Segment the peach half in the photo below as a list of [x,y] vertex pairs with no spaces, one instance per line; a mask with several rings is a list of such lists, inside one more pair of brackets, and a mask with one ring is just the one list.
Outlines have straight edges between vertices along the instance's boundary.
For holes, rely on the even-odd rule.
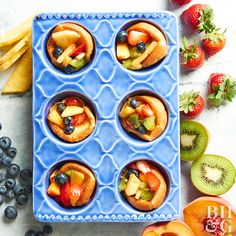
[[227,235],[236,236],[236,210],[231,206],[229,202],[219,197],[200,197],[192,202],[184,208],[184,220],[196,235],[207,236],[222,236]]
[[154,224],[149,226],[144,229],[142,236],[195,236],[195,235],[189,227],[188,225],[187,225],[183,222],[179,220],[175,220],[166,223],[158,224]]

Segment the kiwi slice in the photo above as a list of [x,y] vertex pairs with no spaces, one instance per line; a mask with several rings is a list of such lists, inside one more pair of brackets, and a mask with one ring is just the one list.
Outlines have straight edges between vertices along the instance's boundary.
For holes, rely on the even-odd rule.
[[185,120],[180,122],[180,147],[181,159],[185,161],[192,161],[197,159],[204,154],[205,151],[208,144],[209,137],[206,129],[201,123],[193,121],[187,120]]
[[215,196],[223,194],[229,190],[235,182],[236,174],[236,170],[233,164],[226,158],[221,156],[209,154],[205,154],[197,160],[193,162],[191,169],[191,179],[195,187],[200,191],[206,194]]

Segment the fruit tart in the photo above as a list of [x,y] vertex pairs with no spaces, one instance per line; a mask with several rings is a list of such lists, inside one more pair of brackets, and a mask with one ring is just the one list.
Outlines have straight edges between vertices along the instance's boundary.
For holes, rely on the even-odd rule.
[[145,211],[149,211],[158,208],[163,202],[166,196],[167,190],[167,185],[165,179],[161,173],[157,168],[146,161],[137,161],[137,162],[130,164],[128,168],[122,173],[120,180],[119,186],[119,190],[133,207],[139,210]]
[[128,69],[133,70],[137,70],[148,67],[155,64],[165,57],[168,51],[168,47],[166,39],[163,33],[155,26],[149,23],[145,22],[139,22],[129,27],[125,30],[121,30],[117,35],[116,42],[116,55],[117,59],[121,62],[122,66]]
[[47,51],[51,61],[53,65],[68,74],[70,74],[79,70],[89,63],[94,49],[94,45],[92,37],[88,31],[81,26],[77,24],[69,22],[65,22],[67,23],[62,23],[57,25],[52,32],[52,33],[48,40],[47,45]]
[[134,134],[141,138],[147,141],[151,141],[158,137],[164,131],[167,124],[167,113],[165,107],[161,101],[157,98],[151,96],[145,95],[137,96],[129,98],[124,104],[119,114],[120,119],[123,127],[126,131]]
[[96,181],[95,177],[91,171],[86,167],[78,163],[74,162],[67,162],[61,167],[52,172],[50,176],[50,182],[49,186],[47,190],[47,194],[64,207],[77,207],[82,206],[88,203],[94,191],[96,185]]
[[77,142],[81,141],[87,137],[91,134],[95,126],[95,118],[92,112],[88,106],[86,106],[84,102],[80,98],[76,97],[69,97],[56,103],[51,107],[47,118],[49,126],[54,134],[55,134],[62,139],[67,142]]

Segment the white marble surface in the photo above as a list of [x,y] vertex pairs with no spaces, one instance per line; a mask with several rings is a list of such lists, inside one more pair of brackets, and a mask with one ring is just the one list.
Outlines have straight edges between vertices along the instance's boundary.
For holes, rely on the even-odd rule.
[[[173,10],[178,16],[185,7],[175,10],[170,7],[167,0],[121,0],[117,1],[111,0],[87,0],[83,1],[77,0],[43,0],[39,1],[25,0],[0,0],[0,35],[35,12],[76,12],[95,12],[134,11],[146,11]],[[215,22],[220,26],[227,29],[227,34],[228,39],[226,47],[222,52],[206,61],[204,66],[195,72],[185,74],[181,72],[180,77],[180,92],[193,88],[200,91],[202,95],[206,98],[207,85],[206,82],[210,74],[214,72],[220,72],[232,74],[235,78],[236,72],[235,60],[236,48],[236,27],[235,23],[236,17],[234,10],[235,0],[220,1],[202,0],[200,2],[211,4],[215,12],[216,17]],[[31,91],[26,94],[21,96],[4,96],[0,95],[0,121],[3,125],[3,129],[0,133],[0,136],[7,135],[11,137],[14,145],[18,148],[18,155],[15,161],[25,167],[32,165],[32,146],[31,111]],[[228,157],[236,166],[236,147],[235,143],[236,137],[236,100],[232,103],[219,109],[206,109],[198,120],[207,126],[211,135],[211,139],[206,153],[218,154]],[[130,223],[126,224],[116,223],[101,223],[63,224],[52,224],[54,229],[54,235],[69,235],[100,236],[121,235],[126,236],[139,235],[146,224],[138,223]],[[24,235],[25,231],[32,227],[38,229],[42,224],[35,220],[32,213],[32,204],[31,200],[27,207],[19,210],[19,217],[13,222],[9,223],[4,220],[3,213],[5,208],[4,205],[0,207],[0,235]],[[182,163],[182,207],[201,194],[194,189],[191,184],[189,175],[190,163]],[[223,196],[236,206],[236,186]],[[12,70],[12,68],[6,72],[0,74],[0,90],[2,89]],[[196,0],[193,0],[193,3],[200,3]],[[180,29],[180,35],[182,35],[182,30]]]

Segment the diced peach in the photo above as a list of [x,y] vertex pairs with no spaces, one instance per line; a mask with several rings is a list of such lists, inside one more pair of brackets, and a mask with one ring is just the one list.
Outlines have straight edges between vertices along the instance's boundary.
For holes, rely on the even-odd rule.
[[160,184],[160,180],[158,179],[156,175],[151,172],[147,172],[146,175],[146,180],[148,184],[149,185],[151,190],[155,191],[159,188]]
[[130,53],[127,43],[117,43],[117,53],[116,51],[117,55],[117,59],[120,60],[126,59],[130,57]]
[[81,194],[82,194],[83,190],[81,186],[73,185],[72,184],[70,191],[70,201],[71,205],[75,207],[76,205],[77,207],[77,203],[80,198]]
[[139,42],[143,42],[146,43],[151,40],[151,36],[150,35],[146,33],[133,30],[131,30],[128,34],[128,35],[127,39],[129,44],[132,46],[136,46]]
[[60,185],[53,181],[49,186],[47,190],[48,195],[52,196],[50,197],[55,197],[60,195]]
[[189,227],[184,222],[177,220],[173,221],[171,221],[166,223],[158,224],[154,224],[149,226],[144,229],[142,236],[197,236],[198,234],[195,235]]

